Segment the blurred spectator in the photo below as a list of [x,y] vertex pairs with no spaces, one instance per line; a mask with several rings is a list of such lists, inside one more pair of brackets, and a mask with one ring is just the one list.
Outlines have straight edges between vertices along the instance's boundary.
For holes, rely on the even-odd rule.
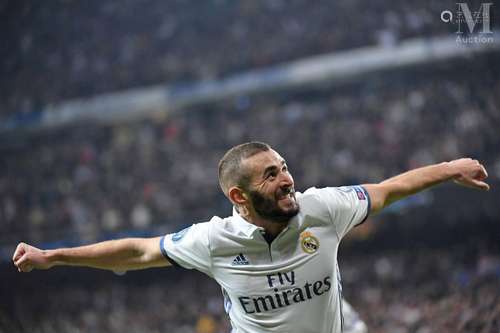
[[[45,282],[34,282],[30,279],[19,279],[11,272],[4,277],[8,283],[3,285],[0,290],[4,296],[0,309],[0,332],[21,332],[25,331],[48,332],[72,331],[117,332],[127,331],[158,332],[162,331],[199,333],[230,332],[228,320],[224,312],[219,287],[207,277],[191,271],[169,268],[159,277],[155,270],[128,277],[113,277],[108,273],[99,273],[79,268],[79,276],[64,283],[59,282],[68,274],[68,270],[44,272]],[[344,257],[341,263],[343,274],[344,293],[367,324],[369,332],[379,333],[392,332],[497,332],[500,328],[500,270],[498,254],[484,253],[495,263],[493,269],[486,272],[481,268],[482,256],[471,255],[472,247],[459,246],[449,250],[414,249]],[[465,286],[453,277],[463,269],[468,273],[469,281]],[[8,286],[13,278],[18,279],[15,290]],[[31,288],[37,288],[37,293],[32,293]],[[387,269],[396,269],[396,274]],[[92,281],[90,287],[86,281]],[[119,283],[118,279],[126,280]]]
[[[164,231],[173,231],[187,224],[230,213],[230,205],[218,189],[217,162],[227,148],[249,139],[269,142],[287,158],[299,190],[312,186],[340,185],[381,180],[404,170],[464,156],[480,158],[490,170],[490,180],[497,180],[496,164],[500,163],[495,153],[500,139],[496,130],[500,125],[498,116],[500,83],[500,67],[490,62],[491,55],[483,57],[476,63],[450,65],[422,70],[409,83],[403,73],[395,73],[373,90],[370,83],[359,86],[272,97],[256,97],[197,107],[171,116],[168,120],[107,127],[86,125],[63,129],[47,136],[34,137],[29,144],[6,153],[11,157],[2,161],[4,171],[0,175],[1,220],[13,231],[3,238],[3,244],[28,237],[36,230],[36,239],[50,241],[75,233],[81,238],[91,240],[104,231],[131,230],[149,230],[159,227]],[[432,208],[432,200],[426,200],[428,211],[452,221],[457,212],[452,209]],[[480,213],[477,206],[464,202],[462,207],[471,207],[470,214]],[[498,217],[498,210],[485,202],[491,214]],[[454,71],[456,67],[463,68],[463,73]],[[59,233],[54,233],[54,226],[58,226]]]
[[201,315],[198,319],[196,325],[196,333],[216,333],[217,326],[215,320],[209,315]]
[[[228,1],[209,1],[202,3],[190,1],[121,1],[119,5],[112,1],[81,3],[74,1],[59,0],[46,3],[7,1],[0,6],[0,34],[6,46],[0,52],[2,74],[0,78],[0,119],[8,115],[24,118],[30,117],[32,111],[62,100],[164,82],[181,82],[219,77],[245,69],[267,66],[312,55],[375,44],[391,47],[403,39],[418,36],[427,37],[454,32],[456,27],[439,20],[442,10],[454,10],[456,3],[440,4],[430,0],[406,3],[377,0],[366,3],[320,0],[313,7],[307,0],[281,1],[253,1],[249,3],[235,3]],[[470,10],[475,10],[481,3],[473,3]]]
[[[26,139],[25,143],[15,147],[0,141],[0,249],[11,249],[20,239],[37,244],[58,241],[90,242],[119,232],[142,233],[171,232],[191,223],[229,214],[232,209],[217,185],[217,161],[229,147],[247,140],[266,140],[286,157],[299,190],[312,186],[327,186],[379,181],[409,168],[465,156],[482,159],[490,171],[491,183],[500,180],[500,135],[500,67],[496,53],[420,68],[370,75],[355,83],[263,97],[238,96],[234,99],[181,111],[164,119],[147,120],[131,124],[111,126],[78,125]],[[455,30],[438,19],[442,10],[455,8],[431,1],[397,3],[380,0],[364,3],[320,0],[314,7],[307,1],[198,2],[166,1],[81,2],[64,0],[46,3],[8,1],[0,5],[0,33],[6,46],[0,49],[0,118],[29,118],[41,107],[67,99],[160,83],[208,79],[313,55],[375,44],[391,48],[407,37],[433,37]],[[369,332],[498,332],[500,313],[498,235],[499,208],[496,195],[468,197],[444,187],[438,206],[431,195],[404,217],[404,224],[371,224],[357,233],[365,240],[361,255],[341,256],[345,295],[368,324]],[[174,272],[165,281],[156,279],[154,271],[139,284],[114,283],[102,276],[91,283],[71,283],[78,276],[63,277],[36,290],[16,277],[1,285],[0,332],[229,332],[229,325],[223,311],[219,287],[196,274]],[[418,249],[403,241],[414,236],[418,230],[442,249]],[[382,251],[382,247],[400,247],[401,251]],[[473,230],[483,237],[478,239],[466,231]],[[11,266],[2,270],[2,278],[11,271]],[[391,219],[383,215],[373,220]]]

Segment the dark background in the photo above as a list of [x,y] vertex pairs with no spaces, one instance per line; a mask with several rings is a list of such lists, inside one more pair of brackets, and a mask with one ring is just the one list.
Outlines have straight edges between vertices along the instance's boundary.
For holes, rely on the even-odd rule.
[[[19,240],[44,248],[78,245],[112,238],[161,235],[216,216],[227,216],[232,209],[217,186],[217,162],[229,147],[248,140],[265,140],[286,158],[299,191],[312,186],[332,186],[376,182],[412,168],[466,156],[482,160],[489,173],[490,192],[479,192],[448,183],[397,204],[352,231],[342,245],[339,258],[346,297],[373,332],[497,332],[500,328],[500,207],[499,203],[500,167],[500,53],[493,51],[480,55],[371,74],[340,85],[327,84],[276,93],[237,97],[213,103],[186,108],[166,116],[107,126],[88,122],[29,135],[15,132],[0,135],[0,277],[0,332],[230,332],[218,286],[200,273],[177,269],[157,269],[120,275],[82,268],[59,268],[20,275],[9,260]],[[35,119],[43,107],[73,98],[85,98],[99,94],[155,84],[181,84],[216,78],[319,54],[332,53],[365,46],[394,47],[406,39],[455,36],[456,26],[440,21],[442,10],[455,11],[456,3],[445,1],[395,2],[385,1],[255,1],[249,2],[217,1],[65,1],[0,1],[0,122]],[[498,5],[493,4],[492,27],[497,28]],[[479,8],[481,2],[468,2],[470,8]]]

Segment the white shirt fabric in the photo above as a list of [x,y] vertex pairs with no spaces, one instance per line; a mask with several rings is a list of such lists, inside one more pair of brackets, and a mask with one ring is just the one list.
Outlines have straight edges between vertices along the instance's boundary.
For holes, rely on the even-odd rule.
[[291,219],[287,227],[269,244],[263,237],[263,229],[245,221],[234,209],[231,217],[224,218],[214,217],[208,222],[196,224],[177,233],[164,236],[160,242],[161,251],[172,262],[188,269],[196,269],[215,279],[222,287],[225,309],[229,316],[235,333],[259,332],[314,333],[333,333],[342,332],[343,324],[340,275],[338,271],[337,254],[339,243],[348,231],[365,220],[370,209],[370,199],[366,190],[361,186],[312,188],[302,193],[296,192],[296,198],[300,208],[298,215]]
[[344,328],[343,333],[367,333],[367,327],[365,323],[360,319],[359,315],[345,299],[342,299],[342,312],[344,319]]

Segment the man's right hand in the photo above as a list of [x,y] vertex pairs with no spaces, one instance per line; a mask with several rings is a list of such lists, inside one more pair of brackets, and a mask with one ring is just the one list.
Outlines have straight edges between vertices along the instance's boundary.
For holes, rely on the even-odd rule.
[[45,251],[29,245],[24,243],[19,243],[15,251],[12,259],[19,272],[29,272],[34,269],[49,269],[53,265],[47,256]]

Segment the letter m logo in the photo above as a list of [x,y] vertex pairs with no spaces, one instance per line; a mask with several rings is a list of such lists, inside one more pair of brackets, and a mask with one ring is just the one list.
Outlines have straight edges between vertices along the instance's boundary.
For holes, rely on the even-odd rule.
[[479,33],[492,33],[491,28],[491,7],[494,3],[482,3],[478,10],[471,12],[471,11],[467,3],[457,3],[458,6],[457,15],[458,30],[457,33],[463,33],[462,28],[462,23],[465,22],[467,26],[469,33],[473,34],[476,24],[482,22],[482,31]]

